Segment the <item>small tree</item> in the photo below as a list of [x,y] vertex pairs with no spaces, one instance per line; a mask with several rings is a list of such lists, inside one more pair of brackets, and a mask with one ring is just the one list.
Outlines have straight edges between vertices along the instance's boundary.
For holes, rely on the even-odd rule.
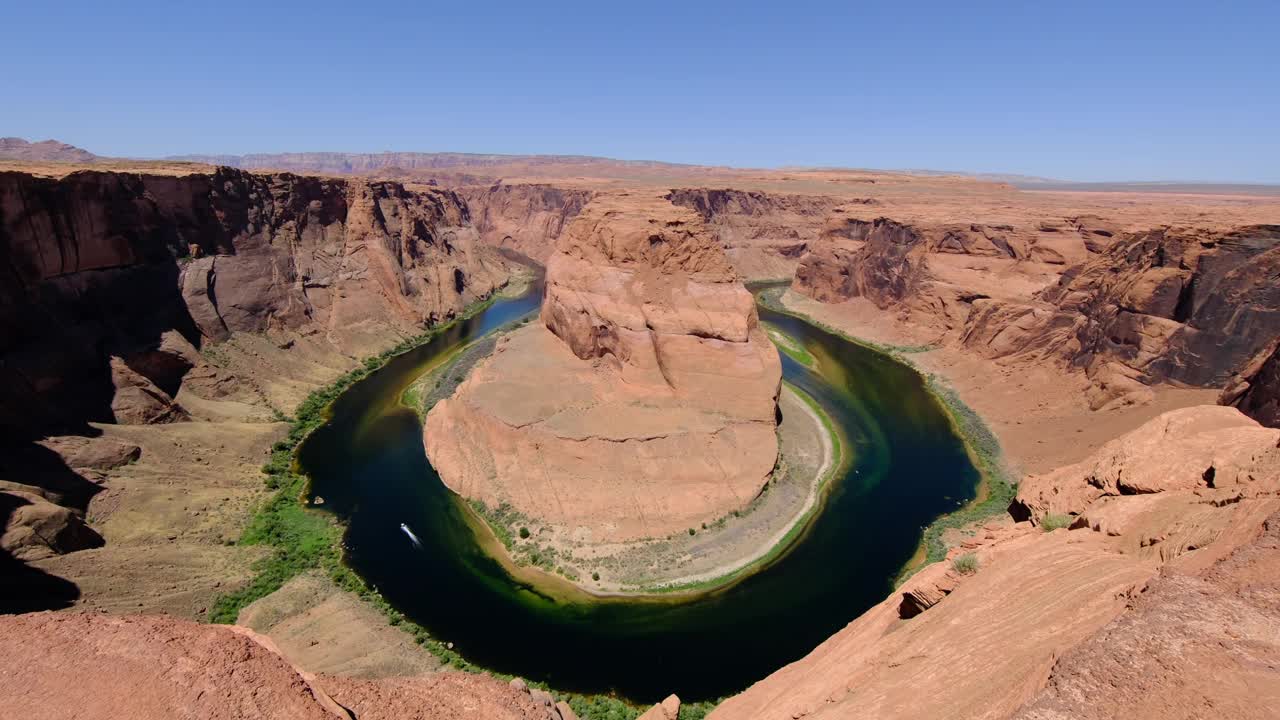
[[522,526],[519,530],[519,535],[521,539],[528,539],[530,536],[530,532],[528,528]]

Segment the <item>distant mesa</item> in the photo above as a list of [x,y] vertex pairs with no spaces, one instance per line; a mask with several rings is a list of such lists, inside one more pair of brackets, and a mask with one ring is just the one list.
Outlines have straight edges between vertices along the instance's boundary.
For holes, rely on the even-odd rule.
[[6,137],[0,139],[0,159],[36,162],[94,163],[100,158],[94,154],[78,147],[54,140],[46,140],[38,142],[30,142],[22,138]]

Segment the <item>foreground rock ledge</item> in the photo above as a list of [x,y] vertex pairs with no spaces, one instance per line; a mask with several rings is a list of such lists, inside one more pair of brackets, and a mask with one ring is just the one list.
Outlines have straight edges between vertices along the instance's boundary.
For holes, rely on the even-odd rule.
[[[1230,407],[1200,406],[1169,412],[1104,447],[1084,462],[1026,480],[1015,505],[1042,522],[1047,511],[1064,516],[1072,529],[1046,531],[1030,522],[992,521],[952,551],[950,560],[924,568],[893,594],[800,659],[723,703],[709,716],[714,720],[791,720],[795,718],[1016,718],[1027,720],[1070,718],[1275,718],[1273,698],[1280,696],[1279,643],[1274,629],[1280,626],[1280,555],[1276,551],[1280,528],[1280,430],[1263,428]],[[977,570],[963,573],[950,562],[962,554],[973,554]],[[1111,478],[1134,478],[1134,486],[1118,486]]]
[[439,402],[428,416],[425,433],[428,455],[445,483],[461,495],[495,506],[504,503],[586,541],[621,541],[670,535],[745,507],[766,483],[777,459],[776,412],[781,373],[778,355],[759,326],[753,301],[699,215],[656,198],[623,194],[595,198],[566,230],[548,264],[546,296],[540,321],[509,334],[448,401]]

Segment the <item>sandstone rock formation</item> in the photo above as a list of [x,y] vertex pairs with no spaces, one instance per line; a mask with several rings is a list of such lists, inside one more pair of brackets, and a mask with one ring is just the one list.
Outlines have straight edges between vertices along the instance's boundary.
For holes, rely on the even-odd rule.
[[262,176],[224,168],[208,173],[176,176],[84,171],[54,179],[13,172],[0,173],[0,256],[7,258],[0,299],[0,426],[28,435],[53,426],[72,427],[81,421],[152,422],[180,419],[184,412],[173,401],[185,373],[204,364],[197,347],[241,333],[314,334],[349,356],[369,354],[491,292],[505,277],[500,265],[478,245],[461,197],[446,191],[413,192],[396,183],[346,181],[282,175]]
[[[968,575],[952,573],[948,563],[925,568],[890,597],[805,656],[722,704],[710,716],[713,720],[869,717],[1005,718],[1025,707],[1025,718],[1129,717],[1128,708],[1142,717],[1236,717],[1231,708],[1249,709],[1240,717],[1270,717],[1256,699],[1280,693],[1280,673],[1266,661],[1280,651],[1273,629],[1280,616],[1274,598],[1274,528],[1280,521],[1280,464],[1276,459],[1280,431],[1262,428],[1230,408],[1203,406],[1161,417],[1135,432],[1130,454],[1120,459],[1128,469],[1154,468],[1140,483],[1146,494],[1100,495],[1092,485],[1098,467],[1116,463],[1119,443],[1076,467],[1031,484],[1036,496],[1075,497],[1068,505],[1082,518],[1072,529],[1044,532],[1028,523],[991,522],[951,554],[974,553],[978,570]],[[1189,478],[1210,454],[1221,465],[1224,482]],[[1225,438],[1231,441],[1219,457],[1210,449]],[[1181,713],[1160,714],[1175,697]],[[1121,710],[1112,714],[1105,703],[1115,699]],[[1137,442],[1161,435],[1163,442]]]
[[509,249],[544,264],[554,251],[558,240],[565,228],[590,200],[594,193],[588,190],[558,187],[542,184],[517,185],[498,183],[491,186],[463,188],[459,192],[468,205],[471,220],[482,242],[496,247]]
[[1078,515],[1100,498],[1150,494],[1175,490],[1228,489],[1246,493],[1260,481],[1280,477],[1280,447],[1275,447],[1278,431],[1266,428],[1231,407],[1201,406],[1171,411],[1103,446],[1086,461],[1045,474],[1026,478],[1020,484],[1011,511],[1015,518],[1039,523],[1047,514]]
[[[1088,401],[1095,410],[1149,400],[1148,384],[1168,380],[1200,386],[1219,386],[1280,333],[1280,287],[1273,281],[1280,261],[1280,226],[1258,225],[1219,231],[1162,228],[1118,236],[1087,217],[1070,218],[1092,258],[1063,269],[1056,282],[1037,288],[1018,277],[1002,288],[997,269],[981,280],[945,264],[948,253],[975,258],[1001,258],[1018,264],[1061,265],[1062,253],[1010,226],[955,226],[906,224],[885,218],[872,221],[836,217],[824,232],[825,241],[799,263],[793,288],[824,303],[865,297],[877,306],[936,329],[939,342],[957,343],[980,355],[1005,362],[1054,363],[1085,370],[1093,384]],[[1038,233],[1063,233],[1064,228],[1041,226]]]
[[1280,647],[1275,631],[1280,625],[1280,604],[1274,600],[1280,592],[1280,515],[1267,519],[1262,535],[1201,574],[1168,573],[1150,583],[1141,595],[1130,600],[1123,615],[1056,661],[1045,689],[1014,716],[1015,720],[1055,720],[1069,717],[1083,720],[1196,718],[1275,719]]
[[1225,388],[1219,401],[1225,405],[1233,405],[1265,426],[1280,427],[1280,336],[1276,337],[1234,376]]
[[678,720],[680,705],[680,699],[674,694],[670,695],[661,702],[639,716],[638,720]]
[[799,259],[813,246],[827,216],[841,204],[842,200],[832,197],[777,193],[733,189],[677,188],[667,194],[666,198],[675,205],[692,209],[715,231],[730,261],[741,276],[749,280],[776,279],[791,276]]
[[119,617],[80,613],[40,613],[0,618],[0,649],[7,661],[0,671],[0,698],[5,716],[33,720],[63,718],[157,720],[186,717],[214,720],[280,720],[385,719],[449,720],[460,718],[563,720],[557,711],[491,677],[454,673],[376,681],[312,675],[289,664],[270,640],[244,628],[200,624],[158,616]]
[[503,503],[554,526],[599,541],[661,536],[689,528],[746,506],[767,480],[776,461],[775,411],[780,382],[780,361],[758,324],[753,301],[698,215],[655,198],[626,195],[597,197],[566,230],[548,267],[541,322],[518,330],[503,340],[490,358],[478,365],[452,398],[437,404],[428,417],[425,433],[428,454],[445,483],[460,494],[495,507]]

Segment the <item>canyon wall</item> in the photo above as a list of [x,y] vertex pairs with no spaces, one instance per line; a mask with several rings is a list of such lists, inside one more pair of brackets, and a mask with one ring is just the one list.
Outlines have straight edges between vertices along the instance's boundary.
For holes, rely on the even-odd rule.
[[1280,335],[1261,351],[1235,375],[1225,388],[1219,400],[1221,404],[1234,406],[1264,425],[1271,427],[1280,427]]
[[53,179],[12,172],[0,174],[0,325],[0,424],[12,431],[32,435],[51,427],[71,428],[80,421],[153,422],[180,419],[184,412],[172,402],[185,375],[202,362],[197,348],[243,333],[290,333],[316,337],[350,357],[374,352],[490,293],[505,277],[501,264],[480,246],[461,197],[446,191],[412,192],[395,183],[252,174],[222,167],[210,173],[179,176],[84,171]]
[[[793,282],[794,290],[826,303],[862,297],[910,322],[932,328],[939,343],[958,344],[984,357],[1004,362],[1055,363],[1085,370],[1095,385],[1090,400],[1095,409],[1143,400],[1145,385],[1166,380],[1200,386],[1219,386],[1280,333],[1280,286],[1273,281],[1280,266],[1280,226],[1256,225],[1218,231],[1164,228],[1118,235],[1096,223],[1079,218],[1075,229],[1089,255],[1084,261],[1062,267],[1062,251],[1044,247],[1041,239],[1007,226],[937,226],[902,223],[886,218],[871,220],[835,218],[824,231],[825,244],[802,259]],[[948,256],[966,256],[969,267],[958,268]]]
[[655,197],[622,194],[596,196],[565,231],[548,265],[541,320],[504,337],[491,357],[479,364],[451,398],[437,403],[428,416],[425,433],[428,454],[445,483],[461,495],[495,506],[506,504],[542,523],[586,541],[630,540],[679,532],[745,507],[769,478],[777,458],[776,405],[781,373],[779,357],[759,326],[752,298],[699,216]]
[[716,234],[730,261],[741,275],[748,280],[776,279],[791,276],[800,257],[813,246],[825,219],[843,201],[830,197],[741,190],[688,187],[673,189],[665,196],[671,203],[697,212]]
[[564,229],[594,195],[592,191],[559,187],[542,184],[516,185],[498,183],[491,186],[462,188],[458,191],[468,205],[472,222],[483,242],[496,247],[513,250],[544,265],[553,252]]
[[1280,333],[1280,286],[1274,280],[1280,269],[1280,226],[1248,226],[1220,232],[1163,228],[1128,235],[1116,241],[1103,255],[1065,270],[1060,280],[1025,304],[977,299],[961,339],[966,346],[995,358],[1051,354],[1094,375],[1109,372],[1148,384],[1168,380],[1199,386],[1219,386]]

